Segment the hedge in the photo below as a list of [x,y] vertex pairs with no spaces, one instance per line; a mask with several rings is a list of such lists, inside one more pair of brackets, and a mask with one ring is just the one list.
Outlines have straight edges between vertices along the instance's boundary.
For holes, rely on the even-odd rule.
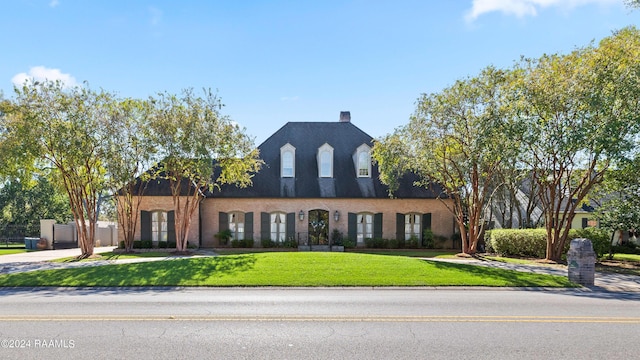
[[[490,231],[488,245],[488,251],[497,253],[503,256],[516,256],[544,258],[546,254],[547,234],[545,229],[540,228],[536,229],[495,229]],[[607,231],[599,228],[587,228],[583,229],[571,229],[563,252],[565,255],[569,248],[571,240],[577,238],[586,238],[591,240],[595,252],[598,257],[602,257],[609,249],[609,243]]]

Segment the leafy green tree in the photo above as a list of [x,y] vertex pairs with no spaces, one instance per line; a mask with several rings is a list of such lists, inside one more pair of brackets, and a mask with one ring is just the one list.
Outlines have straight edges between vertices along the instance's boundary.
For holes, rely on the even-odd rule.
[[243,187],[251,184],[252,174],[258,171],[262,164],[258,151],[253,145],[253,141],[234,123],[226,116],[221,115],[219,111],[222,105],[218,97],[208,89],[202,98],[194,94],[192,89],[186,89],[179,95],[161,93],[150,100],[152,108],[150,128],[154,136],[154,142],[158,147],[158,155],[161,160],[158,166],[159,177],[169,182],[172,194],[175,215],[176,248],[178,252],[186,251],[191,219],[208,190],[220,189],[221,184],[236,184]]
[[66,223],[72,219],[67,196],[62,192],[45,176],[41,175],[37,175],[33,181],[25,183],[19,179],[12,179],[5,182],[0,189],[0,227],[15,226],[19,227],[21,231],[24,231],[23,235],[39,237],[40,229],[40,219],[53,219],[60,223]]
[[22,88],[15,87],[15,100],[9,104],[5,103],[1,127],[0,149],[5,157],[4,161],[8,162],[17,171],[21,169],[16,164],[31,166],[52,167],[56,169],[56,175],[67,193],[70,206],[78,233],[78,240],[82,258],[93,255],[99,196],[105,188],[105,173],[102,164],[104,157],[102,131],[98,131],[109,115],[108,109],[113,99],[112,95],[103,91],[94,91],[87,86],[83,87],[65,88],[61,82],[46,82],[26,83]]
[[392,192],[398,188],[398,178],[409,170],[420,177],[419,185],[433,189],[442,188],[443,192],[439,197],[454,217],[462,238],[462,251],[466,254],[476,253],[478,241],[484,230],[485,211],[493,190],[497,188],[496,175],[505,158],[513,155],[516,148],[510,140],[512,132],[507,114],[508,109],[503,102],[503,87],[508,77],[507,72],[488,66],[477,76],[459,81],[438,93],[422,95],[418,100],[417,108],[409,123],[377,142],[373,149],[373,156],[380,168],[381,180],[389,186]]
[[577,207],[581,205],[595,185],[601,182],[608,169],[626,156],[634,147],[634,138],[639,126],[640,103],[638,102],[640,85],[637,75],[640,71],[640,35],[635,28],[626,28],[601,41],[597,47],[591,46],[577,49],[566,55],[546,55],[538,59],[525,59],[515,71],[516,77],[513,98],[518,117],[525,125],[526,131],[522,143],[526,150],[522,161],[533,171],[533,177],[538,189],[537,195],[543,209],[548,238],[546,259],[553,261],[560,260]]
[[127,252],[133,251],[133,243],[138,221],[139,210],[148,183],[155,176],[153,164],[155,161],[156,147],[149,132],[150,128],[150,109],[149,102],[132,99],[125,99],[111,103],[108,117],[101,118],[105,123],[100,124],[101,131],[105,132],[103,139],[104,154],[103,165],[105,169],[107,178],[107,185],[114,197],[114,204],[107,202],[107,207],[114,205],[119,227],[123,235],[124,247]]
[[[599,221],[599,226],[612,232],[611,244],[613,243],[615,234],[618,230],[626,231],[630,230],[637,231],[640,227],[640,208],[636,205],[640,203],[640,181],[638,181],[638,174],[640,174],[640,157],[636,154],[635,158],[623,162],[616,169],[612,169],[607,172],[602,183],[595,192],[594,197],[603,200],[595,213]],[[609,254],[609,258],[613,259],[613,247],[610,245]]]

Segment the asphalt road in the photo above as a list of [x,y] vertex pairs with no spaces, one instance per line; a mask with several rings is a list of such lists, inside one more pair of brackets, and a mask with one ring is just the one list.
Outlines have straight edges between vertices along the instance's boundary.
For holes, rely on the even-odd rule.
[[640,294],[622,294],[579,290],[528,291],[461,289],[186,289],[48,289],[0,290],[0,358],[5,359],[205,359],[570,359],[640,358]]

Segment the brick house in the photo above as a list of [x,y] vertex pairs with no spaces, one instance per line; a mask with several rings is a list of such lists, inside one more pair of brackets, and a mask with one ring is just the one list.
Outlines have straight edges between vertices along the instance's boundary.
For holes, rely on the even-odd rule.
[[[366,238],[407,239],[414,237],[421,239],[424,229],[431,229],[434,234],[450,238],[455,231],[453,217],[434,191],[413,185],[414,179],[410,176],[403,177],[399,190],[390,199],[387,187],[380,182],[378,169],[371,161],[372,138],[352,123],[349,112],[341,112],[339,122],[288,122],[259,146],[260,154],[265,164],[253,180],[253,186],[243,189],[232,186],[223,186],[221,190],[207,194],[193,218],[188,243],[207,248],[220,246],[214,234],[229,228],[234,239],[253,239],[256,246],[260,246],[261,240],[268,239],[278,242],[293,240],[301,244],[326,244],[335,230],[362,247]],[[168,188],[160,182],[148,188],[141,207],[140,225],[135,238],[155,241],[176,238],[173,229],[172,201]]]

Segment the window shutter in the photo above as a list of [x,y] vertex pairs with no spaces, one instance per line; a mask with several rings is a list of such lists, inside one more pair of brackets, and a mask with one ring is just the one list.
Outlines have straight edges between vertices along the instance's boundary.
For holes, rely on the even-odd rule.
[[588,219],[586,218],[582,218],[582,227],[583,229],[588,227]]
[[382,225],[383,214],[381,213],[376,213],[374,216],[373,230],[373,234],[374,238],[379,239],[383,238],[383,223]]
[[422,215],[422,230],[431,229],[432,215],[432,213],[427,213]]
[[249,240],[253,239],[253,212],[247,212],[249,213],[245,213],[245,239]]
[[228,213],[223,212],[219,212],[219,231],[222,231],[230,229],[229,228]]
[[401,241],[405,239],[405,215],[401,213],[396,213],[396,240]]
[[294,240],[295,238],[295,230],[296,214],[294,213],[288,213],[286,216],[286,239],[289,240]]
[[148,211],[140,211],[141,231],[141,236],[140,240],[151,240],[152,236],[151,231],[151,213]]
[[348,213],[348,238],[355,244],[357,240],[357,223],[356,225],[357,219],[357,214],[353,213]]
[[270,239],[270,214],[265,212],[261,212],[261,240],[265,240]]
[[175,221],[175,211],[168,211],[167,214],[167,241],[170,242],[176,242]]

